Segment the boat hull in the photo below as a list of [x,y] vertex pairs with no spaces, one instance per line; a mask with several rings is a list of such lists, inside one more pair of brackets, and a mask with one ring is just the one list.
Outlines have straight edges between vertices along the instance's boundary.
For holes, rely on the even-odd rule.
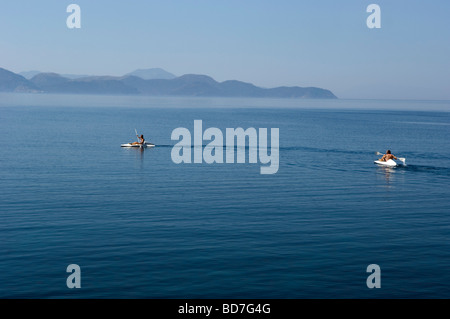
[[380,160],[374,161],[374,163],[382,166],[393,167],[399,166],[403,166],[406,164],[403,161],[391,159],[387,161],[378,161]]
[[150,148],[155,146],[155,145],[151,143],[146,142],[143,144],[130,144],[132,143],[121,144],[121,147],[136,148]]

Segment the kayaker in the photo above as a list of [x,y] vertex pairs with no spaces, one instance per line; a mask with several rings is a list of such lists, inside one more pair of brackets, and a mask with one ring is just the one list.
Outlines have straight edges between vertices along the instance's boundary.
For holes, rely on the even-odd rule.
[[139,139],[139,142],[134,142],[130,144],[132,145],[139,145],[137,144],[143,145],[145,141],[143,134],[140,135],[142,136],[136,135]]
[[397,156],[396,158],[393,154],[392,155],[390,150],[387,150],[386,152],[381,159],[378,160],[381,161],[387,161],[391,159],[396,159],[397,161]]

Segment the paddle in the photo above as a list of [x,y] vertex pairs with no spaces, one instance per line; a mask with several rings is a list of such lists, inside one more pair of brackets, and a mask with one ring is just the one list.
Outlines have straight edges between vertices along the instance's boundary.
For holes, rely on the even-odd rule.
[[137,139],[139,143],[139,139],[138,134],[136,128],[135,131],[137,138]]
[[[398,160],[402,161],[404,164],[406,160],[406,158],[402,158],[398,157]],[[381,156],[386,155],[377,151],[376,154],[377,155]]]

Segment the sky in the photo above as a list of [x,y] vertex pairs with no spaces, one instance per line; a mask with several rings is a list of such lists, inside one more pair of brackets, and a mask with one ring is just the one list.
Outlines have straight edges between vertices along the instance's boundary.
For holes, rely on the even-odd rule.
[[[0,67],[16,72],[35,70],[47,72],[100,75],[122,75],[139,68],[162,68],[178,76],[185,74],[206,74],[218,81],[235,79],[264,87],[288,86],[319,87],[331,90],[338,98],[359,99],[403,99],[450,100],[450,0],[423,1],[415,0],[375,0],[371,1],[353,0],[270,0],[131,0],[127,1],[85,0],[18,0],[12,1],[0,0]],[[69,29],[66,24],[68,4],[79,4],[81,11],[81,29]],[[368,16],[367,5],[377,3],[381,10],[381,28],[368,28],[366,22]]]

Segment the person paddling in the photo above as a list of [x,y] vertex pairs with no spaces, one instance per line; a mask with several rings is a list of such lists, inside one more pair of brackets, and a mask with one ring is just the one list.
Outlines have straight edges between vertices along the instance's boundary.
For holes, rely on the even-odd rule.
[[386,154],[384,154],[382,158],[379,159],[379,161],[387,161],[391,159],[397,159],[395,160],[399,159],[393,155],[389,149],[388,151],[387,149]]
[[137,138],[138,136],[139,142],[134,142],[130,144],[133,145],[143,145],[145,141],[143,134],[139,135],[141,136],[137,135],[136,134]]

